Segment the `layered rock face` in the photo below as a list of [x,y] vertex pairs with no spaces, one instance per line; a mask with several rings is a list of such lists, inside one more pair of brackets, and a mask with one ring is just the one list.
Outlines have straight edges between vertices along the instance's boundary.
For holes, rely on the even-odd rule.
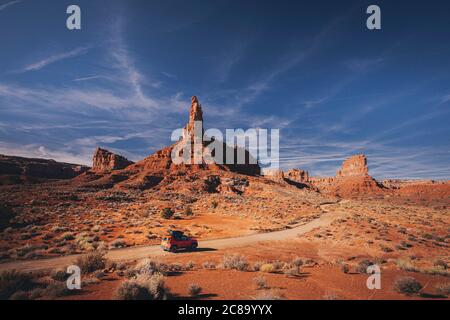
[[382,193],[382,185],[370,176],[367,164],[367,159],[365,155],[359,154],[361,155],[355,155],[348,158],[344,161],[341,167],[337,172],[335,177],[314,177],[309,179],[312,185],[322,192],[346,198],[361,197],[376,195]]
[[119,155],[113,153],[105,149],[97,148],[94,154],[93,159],[93,164],[92,171],[99,172],[106,172],[110,171],[123,169],[134,163],[123,157]]
[[303,170],[299,169],[290,169],[292,170],[288,170],[284,175],[285,178],[298,183],[309,183],[309,175],[308,171]]
[[367,176],[368,172],[367,159],[365,155],[359,154],[361,155],[356,155],[352,156],[344,161],[341,167],[337,172],[336,176],[337,178],[344,177]]
[[59,162],[52,160],[18,157],[12,156],[0,155],[0,185],[27,183],[35,183],[44,182],[48,180],[68,179],[76,177],[89,169],[89,167],[80,165]]

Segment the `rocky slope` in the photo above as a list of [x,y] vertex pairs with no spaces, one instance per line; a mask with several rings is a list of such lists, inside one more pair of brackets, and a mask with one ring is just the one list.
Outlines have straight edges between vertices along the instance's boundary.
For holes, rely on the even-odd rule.
[[18,157],[14,156],[0,155],[0,185],[31,183],[37,183],[51,180],[70,179],[76,177],[89,169],[89,167],[75,164],[63,163],[52,160]]
[[123,169],[134,163],[123,157],[101,148],[97,148],[94,154],[93,159],[93,164],[92,171],[97,172],[107,172],[115,170]]

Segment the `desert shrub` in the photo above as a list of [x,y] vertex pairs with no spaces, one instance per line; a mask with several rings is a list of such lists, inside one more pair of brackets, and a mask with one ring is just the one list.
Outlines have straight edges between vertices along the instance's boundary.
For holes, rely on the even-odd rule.
[[200,286],[194,283],[195,284],[190,284],[188,287],[188,292],[190,296],[195,297],[199,295],[201,293],[202,289]]
[[175,263],[168,265],[168,271],[173,272],[179,272],[184,270],[182,269],[184,269],[182,264],[178,263]]
[[10,298],[15,292],[22,291],[27,291],[33,288],[34,285],[31,274],[16,271],[12,270],[13,271],[5,271],[0,274],[0,300],[6,300]]
[[75,238],[74,234],[71,232],[67,232],[63,233],[60,237],[60,239],[68,241],[70,240],[74,240]]
[[396,260],[396,264],[399,269],[401,270],[414,272],[418,271],[418,270],[412,261],[408,259],[402,258],[400,258]]
[[349,273],[350,269],[349,265],[347,264],[341,264],[341,271],[346,274]]
[[404,277],[396,280],[394,284],[394,288],[397,292],[402,293],[408,295],[418,294],[423,287],[417,280],[411,277]]
[[270,263],[265,263],[267,264],[264,264],[260,267],[260,271],[263,272],[268,273],[272,273],[276,272],[276,269],[274,265]]
[[263,276],[258,276],[254,278],[253,281],[255,284],[257,289],[264,289],[268,288],[266,280]]
[[437,267],[441,267],[443,269],[447,269],[448,267],[447,263],[443,260],[442,259],[438,259],[434,261],[433,262],[433,266]]
[[214,200],[211,202],[211,206],[213,209],[217,208],[218,204],[218,202]]
[[284,265],[285,264],[280,261],[274,261],[276,262],[272,262],[272,264],[276,270],[279,270],[283,268]]
[[9,300],[30,300],[30,296],[29,292],[22,291],[18,291],[16,292],[10,296]]
[[66,273],[65,270],[59,269],[57,270],[52,270],[50,273],[50,278],[56,281],[61,281],[59,282],[66,281],[69,276],[70,275]]
[[283,271],[285,275],[295,277],[300,275],[300,268],[295,266],[292,266],[285,268]]
[[260,271],[261,266],[265,263],[264,262],[258,261],[259,262],[255,262],[252,267],[252,270],[255,271]]
[[186,207],[184,211],[184,214],[187,216],[193,216],[194,214],[191,207]]
[[248,268],[248,263],[245,257],[241,255],[237,254],[232,254],[230,255],[224,255],[222,258],[222,264],[225,269],[233,269],[241,271],[246,271]]
[[125,241],[122,239],[117,239],[113,241],[109,244],[110,248],[122,248],[127,246]]
[[82,273],[85,274],[91,273],[98,270],[104,269],[106,265],[107,260],[105,257],[105,253],[101,252],[93,252],[95,253],[90,253],[86,255],[81,256],[75,261],[75,265],[79,266],[81,270]]
[[193,261],[188,261],[185,266],[186,271],[187,270],[191,270],[193,269],[195,265]]
[[105,271],[104,273],[102,270],[97,270],[99,271],[94,272],[94,276],[95,278],[100,280],[106,277]]
[[202,266],[205,269],[216,269],[216,264],[213,262],[207,261],[203,263]]
[[334,292],[327,292],[323,295],[323,299],[326,300],[336,300],[338,299],[338,295]]
[[278,291],[272,290],[265,290],[260,292],[254,297],[252,298],[255,300],[282,300],[284,297]]
[[164,277],[160,274],[156,273],[150,276],[148,275],[141,275],[134,279],[124,281],[118,288],[116,292],[116,298],[120,300],[161,300],[166,299],[168,292],[167,288],[165,286]]
[[447,283],[440,283],[436,284],[435,288],[437,293],[443,296],[449,296],[450,294],[450,282],[445,282]]
[[303,260],[301,258],[297,257],[293,259],[291,263],[293,265],[297,267],[299,267],[303,265]]
[[369,260],[366,259],[359,262],[356,268],[356,271],[360,273],[366,273],[369,266],[373,264],[370,260]]
[[174,215],[174,211],[170,208],[166,207],[168,208],[164,208],[161,213],[161,217],[164,219],[169,219]]
[[67,284],[63,282],[52,282],[46,287],[42,293],[42,296],[50,298],[56,298],[69,295],[72,291],[67,288]]
[[137,274],[146,275],[150,276],[157,273],[164,275],[166,275],[169,270],[169,266],[156,260],[154,260],[150,258],[147,258],[138,263],[134,269],[135,270]]
[[45,291],[46,290],[40,287],[38,287],[28,292],[29,300],[34,300],[39,298],[43,296]]

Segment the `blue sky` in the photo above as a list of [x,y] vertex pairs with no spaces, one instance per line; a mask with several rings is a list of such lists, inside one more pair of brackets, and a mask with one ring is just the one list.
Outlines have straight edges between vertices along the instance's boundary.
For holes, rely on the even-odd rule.
[[[280,160],[282,169],[296,167],[309,170],[312,175],[333,175],[344,158],[356,153],[367,153],[371,175],[378,177],[450,179],[450,4],[446,1],[249,1],[102,1],[0,0],[0,153],[47,158],[70,162],[89,164],[95,147],[103,146],[137,161],[169,143],[171,131],[186,123],[191,95],[197,95],[204,109],[205,127],[228,128],[280,128]],[[365,10],[369,4],[378,4],[382,11],[382,31],[367,31]],[[66,9],[69,4],[79,4],[82,12],[82,30],[70,31],[65,27]]]

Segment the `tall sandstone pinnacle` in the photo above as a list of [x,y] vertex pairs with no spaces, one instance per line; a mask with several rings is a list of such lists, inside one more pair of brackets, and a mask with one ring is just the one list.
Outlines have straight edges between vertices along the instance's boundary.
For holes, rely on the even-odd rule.
[[[195,138],[199,139],[203,139],[203,132],[204,134],[203,125],[203,113],[201,105],[200,105],[197,97],[193,96],[191,99],[191,106],[189,116],[189,120],[185,128],[183,129],[185,130],[184,135],[184,139],[190,137],[191,141],[193,142]],[[202,123],[202,127],[201,136],[199,136],[195,137],[195,123],[201,122]]]

